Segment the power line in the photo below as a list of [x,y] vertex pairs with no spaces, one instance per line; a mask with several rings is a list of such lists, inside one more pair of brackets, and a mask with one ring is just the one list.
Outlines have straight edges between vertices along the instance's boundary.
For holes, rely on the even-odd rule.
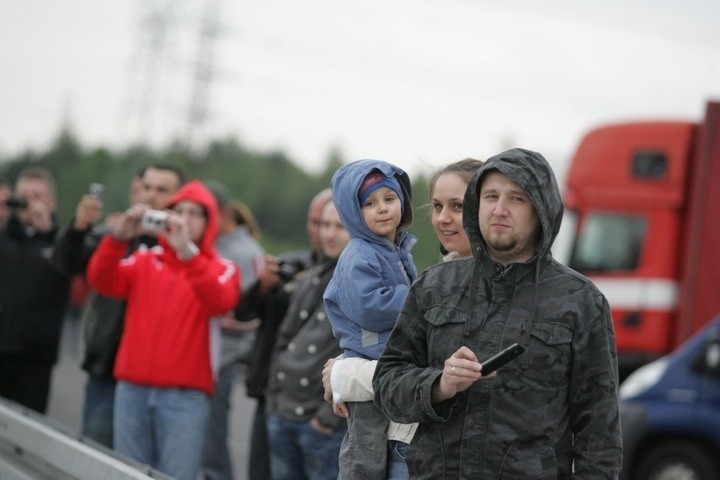
[[152,144],[159,140],[178,139],[189,149],[199,148],[206,139],[210,108],[210,93],[215,76],[215,50],[217,41],[221,34],[220,13],[221,0],[139,0],[138,5],[138,17],[133,50],[127,69],[126,93],[121,112],[122,129],[133,142]]
[[215,52],[216,42],[220,33],[220,25],[219,21],[221,0],[205,0],[205,3],[199,29],[198,44],[193,81],[186,121],[186,142],[188,148],[199,147],[198,143],[205,140],[205,134],[208,118],[208,109],[210,102],[210,93],[215,71]]

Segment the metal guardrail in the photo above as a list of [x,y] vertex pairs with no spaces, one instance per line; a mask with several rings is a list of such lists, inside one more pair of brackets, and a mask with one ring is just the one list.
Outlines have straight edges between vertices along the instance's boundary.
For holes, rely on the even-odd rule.
[[145,480],[149,479],[162,480],[172,480],[172,478],[145,465],[121,457],[111,450],[96,444],[85,438],[75,438],[60,425],[55,423],[49,418],[0,397],[0,480]]

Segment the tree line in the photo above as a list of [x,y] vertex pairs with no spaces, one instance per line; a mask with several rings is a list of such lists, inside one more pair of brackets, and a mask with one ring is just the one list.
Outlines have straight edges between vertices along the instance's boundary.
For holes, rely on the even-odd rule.
[[[21,170],[29,166],[41,166],[46,168],[56,177],[58,202],[57,216],[61,225],[66,225],[73,216],[76,204],[92,182],[105,184],[105,213],[127,209],[131,176],[142,167],[152,163],[171,163],[183,169],[188,179],[215,180],[226,184],[235,198],[244,202],[251,209],[259,224],[262,232],[261,242],[268,253],[279,254],[286,251],[307,248],[306,217],[308,203],[319,190],[329,187],[333,172],[345,162],[340,153],[336,151],[330,153],[321,172],[313,174],[302,169],[282,151],[261,152],[250,149],[234,138],[212,140],[201,159],[178,143],[162,149],[155,149],[142,145],[135,145],[118,151],[102,147],[90,149],[83,147],[71,131],[62,130],[46,151],[26,151],[4,158],[0,166],[0,174],[13,182]],[[410,231],[420,239],[412,252],[420,272],[440,260],[438,243],[430,225],[427,192],[427,177],[413,178],[413,199],[414,221]]]

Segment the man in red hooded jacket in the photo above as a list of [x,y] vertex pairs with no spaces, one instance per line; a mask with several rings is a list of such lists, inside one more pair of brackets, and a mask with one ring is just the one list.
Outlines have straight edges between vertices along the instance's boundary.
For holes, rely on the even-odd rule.
[[[115,402],[114,444],[117,451],[179,479],[195,480],[198,472],[203,434],[214,384],[209,351],[209,318],[232,310],[239,300],[239,272],[233,263],[219,257],[213,247],[218,228],[218,207],[210,191],[200,181],[191,181],[173,196],[161,220],[153,222],[144,222],[149,208],[137,203],[121,216],[112,234],[105,236],[90,261],[87,272],[88,284],[105,295],[125,299],[127,303],[124,329],[114,370],[118,383]],[[159,231],[159,243],[156,248],[139,250],[125,259],[129,240],[151,226]]]

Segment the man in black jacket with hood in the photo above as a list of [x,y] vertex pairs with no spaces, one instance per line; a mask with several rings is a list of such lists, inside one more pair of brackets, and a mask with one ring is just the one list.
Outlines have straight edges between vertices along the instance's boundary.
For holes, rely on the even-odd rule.
[[[554,260],[550,250],[561,224],[564,209],[552,168],[540,153],[513,148],[488,159],[469,184],[464,197],[463,224],[473,247],[473,257],[429,267],[414,283],[374,374],[375,401],[394,422],[420,422],[405,459],[412,479],[614,479],[619,475],[622,459],[618,399],[617,353],[610,309],[604,296],[587,278]],[[516,341],[525,349],[521,356],[488,376],[481,362]]]

